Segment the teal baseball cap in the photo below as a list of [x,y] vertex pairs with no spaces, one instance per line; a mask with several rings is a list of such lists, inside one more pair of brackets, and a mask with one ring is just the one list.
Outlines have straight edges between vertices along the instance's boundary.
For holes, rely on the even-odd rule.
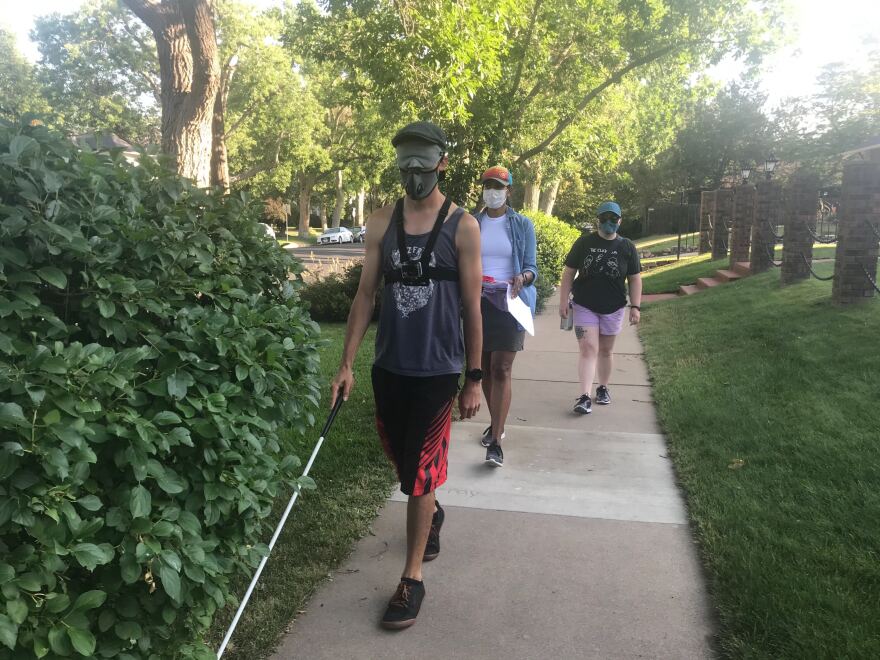
[[616,203],[612,201],[606,201],[599,205],[596,212],[596,217],[600,216],[604,213],[611,212],[615,214],[619,217],[622,217],[620,206]]

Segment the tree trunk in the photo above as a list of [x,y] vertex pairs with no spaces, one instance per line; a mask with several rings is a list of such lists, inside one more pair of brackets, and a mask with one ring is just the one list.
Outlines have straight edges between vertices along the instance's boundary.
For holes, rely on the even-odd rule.
[[365,223],[365,211],[366,189],[360,189],[357,195],[357,212],[356,218],[357,226],[363,227]]
[[540,178],[536,181],[525,183],[525,194],[523,202],[523,206],[524,210],[537,210],[539,205],[540,193]]
[[235,64],[231,61],[224,70],[221,78],[220,87],[215,97],[212,122],[212,152],[210,178],[212,186],[219,186],[227,195],[230,187],[230,178],[228,164],[228,156],[225,138],[226,133],[225,122],[225,117],[231,81],[235,71]]
[[156,41],[160,70],[162,117],[162,150],[174,159],[178,173],[193,180],[203,188],[211,183],[213,127],[215,98],[220,84],[220,76],[211,0],[125,0],[126,4],[152,31]]
[[299,207],[299,219],[298,236],[301,238],[308,238],[310,234],[310,210],[312,189],[314,185],[314,177],[304,173],[300,178]]
[[341,169],[336,171],[336,178],[335,183],[336,197],[334,210],[332,216],[332,226],[336,228],[340,226],[342,216],[345,202],[343,183],[343,172]]
[[560,180],[557,179],[551,182],[549,186],[541,191],[539,209],[543,212],[549,215],[552,215],[560,184]]
[[327,229],[327,214],[326,205],[322,199],[319,203],[319,214],[322,232],[325,232]]

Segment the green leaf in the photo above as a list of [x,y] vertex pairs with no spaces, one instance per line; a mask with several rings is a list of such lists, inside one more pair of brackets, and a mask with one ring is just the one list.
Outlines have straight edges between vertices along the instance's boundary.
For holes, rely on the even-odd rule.
[[171,494],[176,494],[182,492],[186,487],[186,483],[177,473],[167,467],[163,474],[159,475],[156,480],[160,488],[165,492]]
[[67,629],[67,633],[74,648],[80,655],[87,656],[92,656],[95,650],[96,644],[96,639],[90,631],[72,627]]
[[180,578],[178,573],[165,563],[162,563],[159,569],[159,577],[164,591],[177,603],[181,603],[181,595]]
[[59,613],[67,609],[70,604],[70,599],[68,595],[64,594],[50,594],[46,600],[46,609],[51,613]]
[[195,381],[190,373],[183,371],[177,371],[167,377],[166,381],[168,394],[175,399],[183,399],[186,395],[189,387],[193,385]]
[[151,495],[149,491],[139,484],[131,490],[130,509],[132,517],[136,518],[149,516],[151,509]]
[[18,627],[10,618],[3,614],[0,614],[0,643],[6,646],[14,652],[18,634]]
[[59,409],[52,409],[43,416],[43,420],[46,425],[50,425],[57,424],[61,419],[61,415]]
[[101,632],[105,632],[111,628],[116,623],[117,617],[116,612],[112,609],[105,608],[100,614],[98,620],[98,627]]
[[163,550],[160,554],[160,558],[169,566],[177,572],[179,573],[181,569],[181,561],[179,556],[172,550]]
[[37,574],[32,572],[28,572],[20,576],[16,579],[16,584],[26,591],[35,592],[40,591],[43,585],[43,582]]
[[92,512],[100,510],[102,507],[102,502],[97,496],[93,495],[87,495],[77,500],[78,504],[87,510]]
[[67,285],[67,276],[59,269],[51,266],[38,269],[37,273],[43,280],[59,289],[64,289]]
[[123,640],[138,640],[142,634],[141,626],[137,623],[133,621],[120,621],[115,625],[114,630],[116,636]]
[[126,584],[132,584],[139,580],[141,576],[141,566],[136,559],[131,553],[124,554],[120,563],[121,576]]
[[34,653],[37,658],[42,658],[46,656],[49,652],[49,647],[45,639],[44,639],[35,635],[33,645]]
[[25,427],[30,426],[30,422],[26,419],[20,406],[14,403],[2,403],[0,406],[0,425]]
[[4,562],[0,562],[0,585],[4,584],[12,580],[15,576],[15,572],[12,566]]
[[85,611],[98,608],[106,601],[107,596],[106,592],[99,590],[91,590],[80,595],[75,602],[73,610],[76,612]]
[[182,421],[180,417],[175,413],[171,411],[163,411],[158,413],[153,417],[152,422],[158,426],[173,424],[180,424]]
[[103,318],[112,318],[115,314],[115,304],[111,301],[102,299],[97,301],[99,312]]
[[114,557],[114,551],[112,546],[106,543],[99,545],[101,546],[90,543],[80,543],[71,548],[72,553],[81,565],[90,570],[94,570],[97,565],[102,565],[107,563]]
[[7,612],[14,623],[19,625],[24,622],[28,615],[28,608],[26,603],[20,599],[17,599],[8,601],[6,606]]
[[49,644],[53,652],[64,657],[70,655],[72,648],[66,632],[66,627],[62,625],[57,625],[50,630],[48,636]]

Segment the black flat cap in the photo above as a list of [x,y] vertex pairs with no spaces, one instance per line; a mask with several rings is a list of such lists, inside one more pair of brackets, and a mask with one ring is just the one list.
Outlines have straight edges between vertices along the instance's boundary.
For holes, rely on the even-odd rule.
[[438,145],[445,152],[447,148],[447,140],[445,132],[433,123],[426,121],[418,121],[409,124],[400,129],[392,139],[392,145],[396,147],[399,144],[408,140],[419,140]]

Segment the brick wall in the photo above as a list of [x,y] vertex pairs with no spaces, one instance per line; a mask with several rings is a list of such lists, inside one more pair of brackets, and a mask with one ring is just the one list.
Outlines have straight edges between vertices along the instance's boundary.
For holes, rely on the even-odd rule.
[[785,208],[784,215],[785,221],[781,280],[783,284],[790,284],[810,277],[807,263],[812,263],[813,245],[814,241],[810,231],[816,231],[819,181],[817,176],[805,173],[795,176],[791,184],[785,191]]
[[750,234],[754,216],[756,191],[754,186],[750,185],[738,186],[734,191],[732,229],[730,243],[730,269],[738,262],[748,263],[750,250]]
[[844,171],[832,296],[833,301],[837,304],[849,304],[866,300],[876,295],[874,289],[865,276],[865,269],[876,282],[878,251],[878,240],[869,223],[880,231],[880,161],[852,161],[845,164]]
[[727,256],[730,239],[729,230],[732,220],[733,213],[734,193],[733,188],[718,189],[715,194],[715,211],[712,221],[713,226],[712,251],[712,260],[721,259]]
[[712,248],[712,233],[711,226],[715,213],[715,205],[716,191],[705,191],[701,193],[700,219],[699,254],[709,252]]
[[781,187],[774,181],[761,181],[756,186],[756,197],[754,219],[751,232],[750,269],[753,274],[763,272],[770,268],[775,244],[774,232],[780,218],[781,202]]

